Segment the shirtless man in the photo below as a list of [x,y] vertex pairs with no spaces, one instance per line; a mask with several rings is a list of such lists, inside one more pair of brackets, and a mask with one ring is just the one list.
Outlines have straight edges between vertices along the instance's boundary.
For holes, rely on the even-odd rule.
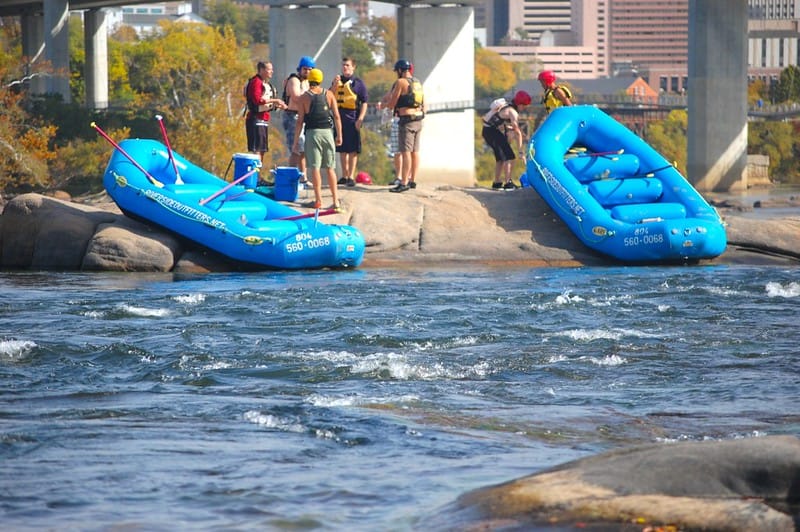
[[301,153],[292,153],[292,147],[295,143],[295,132],[300,106],[300,97],[309,89],[308,74],[316,66],[313,58],[309,56],[302,56],[297,67],[297,73],[293,73],[285,79],[283,89],[283,99],[287,106],[284,112],[282,124],[286,137],[286,144],[290,151],[289,160],[289,166],[297,167],[304,176],[306,169],[305,158],[303,153],[305,141],[303,128],[297,143]]

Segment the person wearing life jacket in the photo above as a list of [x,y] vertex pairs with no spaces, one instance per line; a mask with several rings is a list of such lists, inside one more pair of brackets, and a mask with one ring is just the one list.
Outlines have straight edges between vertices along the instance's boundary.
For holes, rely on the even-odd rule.
[[268,129],[270,118],[270,110],[286,108],[285,103],[277,96],[275,86],[270,82],[273,74],[273,66],[271,62],[259,62],[257,64],[257,74],[250,78],[245,88],[245,96],[247,101],[245,121],[247,144],[247,151],[259,154],[262,162],[265,154],[269,149]]
[[495,172],[492,189],[515,189],[519,187],[512,180],[512,169],[516,158],[515,150],[524,161],[524,138],[519,123],[519,111],[524,109],[531,104],[532,98],[525,90],[516,91],[511,103],[505,103],[502,99],[496,109],[492,109],[483,116],[483,123],[482,136],[487,145],[492,149],[496,161]]
[[341,185],[355,186],[355,180],[357,161],[362,148],[360,131],[368,108],[368,91],[364,82],[355,75],[356,64],[354,59],[346,56],[342,61],[342,73],[334,78],[330,88],[336,96],[342,125],[342,144],[335,149],[340,155],[342,176],[337,183]]
[[321,177],[323,168],[327,176],[328,185],[333,201],[332,208],[338,211],[341,207],[338,196],[336,173],[336,148],[342,141],[341,121],[335,96],[333,92],[322,87],[323,73],[320,69],[314,68],[309,71],[307,78],[309,89],[298,99],[298,117],[293,143],[291,147],[293,153],[300,153],[300,131],[305,126],[305,160],[310,173],[316,199],[309,206],[319,210],[322,206]]
[[572,95],[570,90],[565,85],[556,85],[556,76],[554,72],[550,70],[546,70],[539,73],[538,78],[543,89],[543,94],[541,102],[545,107],[547,113],[558,107],[572,105]]
[[403,192],[416,187],[416,175],[419,165],[419,149],[422,124],[425,114],[424,97],[422,85],[411,73],[411,63],[405,59],[399,59],[394,66],[394,70],[398,78],[384,97],[383,101],[388,108],[393,109],[398,118],[398,134],[400,158],[400,183],[389,191],[393,192]]
[[[309,86],[307,79],[309,73],[316,65],[313,58],[309,56],[302,56],[299,62],[295,73],[290,74],[285,80],[283,86],[283,99],[286,105],[286,109],[283,114],[282,124],[286,137],[286,146],[291,149],[294,143],[300,97],[308,90]],[[298,146],[301,151],[297,153],[291,152],[289,156],[289,166],[297,167],[304,176],[305,172],[305,158],[303,157],[304,143],[303,129],[301,128]]]

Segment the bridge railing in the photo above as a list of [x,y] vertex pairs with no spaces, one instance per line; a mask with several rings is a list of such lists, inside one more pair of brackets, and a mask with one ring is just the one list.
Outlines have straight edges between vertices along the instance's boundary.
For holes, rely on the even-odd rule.
[[[601,108],[606,109],[625,108],[629,109],[658,110],[688,109],[688,98],[684,95],[661,94],[657,98],[649,99],[639,96],[623,95],[581,94],[576,96],[576,100],[581,104],[596,105]],[[748,116],[752,118],[759,118],[776,119],[800,116],[800,103],[794,103],[753,105],[748,107]],[[494,98],[480,98],[482,99],[432,103],[426,105],[426,113],[434,113],[472,109],[481,114],[487,112]],[[368,110],[367,121],[377,120],[381,118],[381,112],[371,105]]]

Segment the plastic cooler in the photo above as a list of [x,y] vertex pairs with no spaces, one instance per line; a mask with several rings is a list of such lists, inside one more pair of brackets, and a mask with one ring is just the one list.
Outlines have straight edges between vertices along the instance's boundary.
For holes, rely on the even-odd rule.
[[297,200],[298,195],[299,181],[302,174],[297,167],[277,167],[272,170],[275,184],[273,191],[274,199],[280,201],[288,201],[293,202]]
[[[260,155],[249,153],[237,153],[233,155],[234,167],[234,181],[235,181],[254,169],[261,168]],[[240,183],[242,185],[247,189],[255,189],[258,182],[258,171],[254,172]]]

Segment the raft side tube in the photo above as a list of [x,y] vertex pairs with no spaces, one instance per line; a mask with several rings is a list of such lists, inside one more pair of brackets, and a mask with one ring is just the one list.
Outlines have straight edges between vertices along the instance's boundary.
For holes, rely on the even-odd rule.
[[663,193],[663,186],[660,180],[651,178],[620,178],[595,181],[589,185],[588,190],[597,201],[604,207],[612,207],[617,205],[641,203],[650,203],[657,202]]
[[686,208],[681,203],[650,203],[648,204],[620,205],[611,209],[611,216],[618,220],[634,224],[644,223],[651,221],[686,218]]

